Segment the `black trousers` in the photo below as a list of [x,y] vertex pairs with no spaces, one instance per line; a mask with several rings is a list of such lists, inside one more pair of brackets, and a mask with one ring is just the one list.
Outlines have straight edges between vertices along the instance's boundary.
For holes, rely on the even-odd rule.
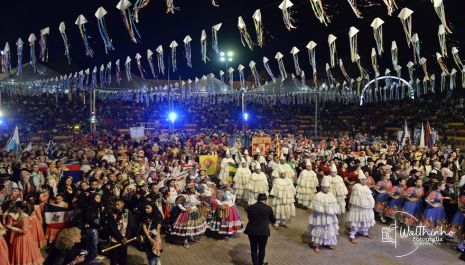
[[123,245],[110,251],[109,257],[110,259],[110,264],[113,265],[126,265],[127,263],[127,245]]
[[260,236],[248,235],[251,249],[251,256],[253,264],[254,265],[263,265],[265,256],[265,250],[268,238],[268,236]]

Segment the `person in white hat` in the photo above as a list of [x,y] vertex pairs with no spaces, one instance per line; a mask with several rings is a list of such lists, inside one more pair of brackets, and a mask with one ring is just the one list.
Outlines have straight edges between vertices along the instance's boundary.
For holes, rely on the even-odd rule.
[[253,161],[253,159],[249,154],[248,150],[246,150],[248,149],[244,150],[244,157],[243,157],[247,163],[247,166],[250,167],[250,166]]
[[276,230],[280,226],[287,228],[286,224],[290,217],[295,216],[295,204],[294,206],[295,199],[294,199],[296,192],[292,179],[287,177],[287,173],[284,171],[280,171],[280,177],[274,180],[272,189],[269,195],[273,196],[272,205],[276,217],[276,221],[274,225]]
[[229,164],[235,164],[235,161],[231,158],[231,154],[229,149],[227,149],[226,152],[225,156],[222,160],[220,166],[220,171],[218,177],[219,181],[220,179],[220,184],[224,184],[230,182],[228,181],[229,175]]
[[330,185],[330,192],[335,196],[338,203],[340,207],[340,214],[341,214],[345,213],[346,209],[345,211],[346,204],[345,200],[348,193],[348,190],[346,186],[342,177],[337,174],[337,169],[335,164],[331,162],[330,171],[330,175],[328,176],[324,176],[323,179],[327,179],[327,180]]
[[348,225],[351,229],[349,236],[352,243],[356,243],[355,240],[356,234],[359,233],[365,237],[371,238],[369,234],[369,229],[375,225],[374,213],[373,209],[375,205],[374,198],[370,189],[367,185],[367,178],[364,174],[362,170],[359,170],[358,177],[359,184],[358,182],[353,186],[349,202],[350,208],[347,217],[347,221]]
[[311,236],[313,244],[313,249],[316,253],[320,253],[320,246],[324,246],[334,250],[337,243],[337,237],[339,228],[337,215],[340,214],[340,208],[335,196],[330,191],[330,184],[328,178],[323,178],[320,185],[322,190],[316,194],[310,205],[311,213],[308,218],[308,231]]
[[233,180],[234,184],[234,187],[238,201],[245,200],[246,200],[246,190],[250,177],[252,173],[248,167],[247,161],[243,158],[242,157],[241,165],[237,170]]
[[297,195],[296,197],[298,202],[306,208],[308,208],[315,195],[317,191],[317,187],[319,183],[316,173],[312,169],[312,165],[309,160],[306,164],[306,168],[301,172],[297,181],[297,185],[296,190]]
[[254,169],[254,171],[251,175],[247,188],[248,198],[248,205],[251,205],[256,203],[257,198],[258,194],[262,193],[267,195],[267,197],[269,193],[268,190],[269,189],[267,177],[261,170],[261,169],[260,165],[256,165]]
[[282,154],[281,154],[279,163],[274,169],[272,172],[273,181],[279,178],[281,174],[281,172],[284,172],[287,178],[294,179],[296,174],[295,172],[287,162],[286,164],[286,159],[284,155]]

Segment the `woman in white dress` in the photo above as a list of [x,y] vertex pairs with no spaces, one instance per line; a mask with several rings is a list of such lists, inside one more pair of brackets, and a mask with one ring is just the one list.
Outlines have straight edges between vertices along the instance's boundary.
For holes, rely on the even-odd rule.
[[312,169],[312,164],[308,161],[306,164],[306,168],[301,172],[297,181],[297,185],[296,190],[297,196],[296,196],[298,203],[303,204],[304,208],[308,208],[315,195],[317,191],[317,187],[319,183],[316,173]]

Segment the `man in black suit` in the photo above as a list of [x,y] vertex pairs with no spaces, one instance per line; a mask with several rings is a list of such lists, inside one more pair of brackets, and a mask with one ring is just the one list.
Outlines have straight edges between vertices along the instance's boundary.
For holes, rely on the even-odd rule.
[[266,194],[261,193],[257,197],[257,202],[254,204],[248,207],[247,212],[249,222],[248,223],[244,232],[244,233],[248,235],[251,249],[251,254],[253,265],[266,265],[269,263],[264,263],[265,254],[265,250],[268,238],[270,235],[269,223],[274,224],[276,221],[272,208],[266,204],[267,198]]
[[108,219],[108,231],[110,236],[111,244],[114,245],[121,243],[123,245],[115,249],[111,250],[110,255],[110,265],[127,265],[127,241],[136,235],[136,227],[135,220],[133,214],[129,210],[124,208],[124,201],[120,199],[116,201],[116,205]]

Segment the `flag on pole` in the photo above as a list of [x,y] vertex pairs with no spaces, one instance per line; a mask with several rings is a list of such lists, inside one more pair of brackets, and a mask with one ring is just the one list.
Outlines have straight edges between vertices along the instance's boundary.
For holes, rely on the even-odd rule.
[[427,122],[425,136],[425,141],[427,146],[430,147],[432,146],[432,141],[431,136],[432,138],[431,128],[428,120]]
[[61,207],[46,203],[44,208],[45,216],[45,222],[47,225],[47,227],[59,229],[66,227],[70,224],[73,211],[66,208]]
[[422,123],[421,128],[420,137],[419,146],[420,147],[425,147],[425,133],[424,128]]
[[27,152],[31,152],[32,150],[32,144],[30,141],[29,143],[22,151],[22,153]]
[[17,152],[18,152],[20,148],[20,144],[18,127],[16,126],[14,130],[13,134],[9,140],[5,148],[5,151],[9,151],[8,152],[13,150]]

